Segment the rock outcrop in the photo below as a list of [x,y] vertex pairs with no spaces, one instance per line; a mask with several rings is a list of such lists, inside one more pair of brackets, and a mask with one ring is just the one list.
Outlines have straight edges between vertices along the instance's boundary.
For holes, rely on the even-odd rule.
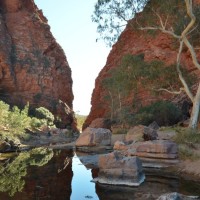
[[76,142],[76,147],[80,147],[87,146],[85,147],[99,146],[103,146],[110,145],[111,143],[111,131],[109,129],[99,128],[92,128],[88,127],[82,132]]
[[65,126],[73,124],[72,105],[73,98],[72,85],[71,70],[66,59],[64,52],[50,32],[50,27],[47,23],[47,19],[43,16],[42,11],[38,9],[33,0],[0,0],[0,99],[12,105],[16,105],[22,107],[29,102],[31,108],[43,106],[50,110],[54,115],[61,119],[63,123],[59,123],[60,128]]
[[126,145],[122,142],[117,141],[114,146],[114,150],[118,151],[122,151],[124,155],[129,156],[135,156],[139,157],[142,161],[143,168],[144,167],[148,167],[161,168],[170,166],[178,163],[178,148],[177,144],[169,140],[154,140],[152,141],[138,142],[130,144],[131,145]]
[[104,155],[100,155],[98,165],[99,163],[99,170],[98,177],[93,181],[98,181],[99,183],[115,185],[123,185],[134,186],[138,186],[144,181],[145,177],[143,173],[142,164],[138,157],[125,157],[119,152],[115,151],[115,152],[108,154]]
[[[178,45],[171,36],[160,32],[156,32],[156,35],[153,36],[145,31],[133,30],[131,26],[127,26],[123,32],[120,36],[117,42],[113,46],[111,51],[107,59],[106,65],[104,67],[101,71],[96,79],[95,86],[92,96],[91,103],[91,110],[89,115],[83,127],[87,127],[93,120],[97,118],[106,117],[110,116],[110,105],[106,102],[105,97],[109,95],[106,90],[103,86],[103,80],[110,75],[109,74],[110,70],[116,69],[121,61],[124,55],[130,54],[131,55],[135,55],[144,54],[144,61],[148,62],[153,60],[162,61],[167,66],[176,63],[178,50]],[[160,100],[168,100],[173,101],[182,105],[182,101],[188,101],[187,97],[182,93],[181,95],[177,96],[167,93],[163,93],[159,96],[152,95],[150,91],[146,90],[142,87],[138,88],[137,95],[137,99],[139,99],[142,106],[148,105],[155,101]],[[190,54],[188,50],[184,50],[181,57],[182,64],[187,67],[190,73],[196,73],[192,63]],[[134,94],[130,94],[123,103],[127,106],[133,105],[133,98]],[[139,14],[133,21],[137,21],[137,17],[142,17],[143,13]],[[199,50],[197,50],[197,55],[200,55]]]
[[98,118],[94,120],[93,120],[89,127],[92,128],[102,128],[111,129],[111,121],[108,119],[102,118]]

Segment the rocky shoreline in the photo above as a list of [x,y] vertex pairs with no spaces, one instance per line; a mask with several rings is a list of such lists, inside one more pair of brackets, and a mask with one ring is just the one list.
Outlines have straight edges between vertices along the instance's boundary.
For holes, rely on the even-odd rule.
[[[190,180],[195,182],[200,180],[200,160],[193,161],[187,160],[183,161],[178,158],[178,148],[175,142],[169,140],[169,134],[164,134],[168,136],[167,140],[164,136],[161,139],[154,131],[154,136],[158,137],[155,140],[141,141],[141,135],[138,137],[139,134],[143,134],[147,129],[140,126],[133,129],[138,131],[135,133],[125,135],[114,135],[109,130],[105,130],[102,128],[89,128],[79,136],[79,139],[77,134],[63,134],[63,131],[59,129],[56,131],[49,133],[36,134],[31,136],[31,140],[25,144],[17,146],[17,150],[11,152],[25,151],[37,147],[45,147],[53,149],[73,149],[81,161],[87,168],[94,169],[99,169],[99,176],[95,179],[93,181],[103,184],[135,186],[139,186],[145,179],[145,174],[153,176],[155,175],[168,178],[173,177],[178,177],[186,180]],[[8,159],[8,155],[5,153],[0,153],[0,160],[4,160]],[[81,141],[81,138],[87,141],[86,143]],[[138,165],[133,165],[133,163],[142,163]],[[134,138],[140,138],[139,140],[134,141]]]

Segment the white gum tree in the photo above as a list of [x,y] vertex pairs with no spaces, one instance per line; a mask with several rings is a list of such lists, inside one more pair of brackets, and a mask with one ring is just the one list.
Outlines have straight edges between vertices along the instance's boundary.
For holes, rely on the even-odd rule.
[[[192,90],[186,81],[182,72],[181,67],[181,58],[184,48],[188,49],[191,56],[192,62],[195,68],[200,71],[200,64],[197,57],[196,48],[190,40],[193,36],[192,35],[193,32],[198,29],[200,25],[197,23],[197,19],[194,12],[194,8],[199,7],[199,14],[200,12],[200,5],[194,4],[193,0],[185,0],[180,2],[185,4],[182,8],[185,14],[184,18],[188,18],[184,22],[181,31],[177,32],[170,23],[173,21],[172,16],[169,14],[163,16],[163,13],[158,11],[151,8],[152,15],[157,18],[157,23],[153,23],[153,25],[143,25],[137,22],[137,28],[140,30],[159,31],[169,35],[173,38],[177,40],[179,44],[179,48],[177,48],[177,53],[176,70],[179,78],[182,84],[182,86],[179,91],[171,91],[166,88],[162,88],[158,89],[171,93],[178,94],[185,92],[191,101],[193,106],[192,107],[192,111],[191,113],[189,127],[193,129],[197,129],[199,115],[200,105],[200,81],[198,84],[196,91]],[[111,44],[116,40],[120,32],[120,28],[125,25],[124,22],[128,23],[129,20],[134,17],[136,13],[141,11],[148,3],[157,2],[154,0],[149,1],[141,0],[99,0],[96,4],[94,13],[91,19],[99,25],[97,29],[100,34],[102,38]],[[133,23],[133,28],[136,29],[135,25]],[[164,1],[160,1],[161,3]],[[177,9],[179,9],[177,5]],[[199,82],[199,76],[198,79]]]

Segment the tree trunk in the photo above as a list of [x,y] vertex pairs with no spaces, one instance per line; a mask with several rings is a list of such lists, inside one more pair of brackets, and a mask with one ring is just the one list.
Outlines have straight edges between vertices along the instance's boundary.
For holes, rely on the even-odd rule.
[[193,129],[196,129],[198,124],[199,111],[200,107],[200,82],[199,84],[195,98],[194,98],[192,110],[190,120],[189,127]]

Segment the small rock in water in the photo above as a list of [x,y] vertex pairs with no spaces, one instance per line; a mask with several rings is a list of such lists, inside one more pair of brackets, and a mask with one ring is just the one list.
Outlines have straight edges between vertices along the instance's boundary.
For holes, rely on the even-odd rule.
[[88,195],[86,196],[85,197],[85,198],[90,199],[94,198],[93,197]]
[[200,200],[200,197],[196,196],[187,196],[180,194],[176,192],[172,193],[168,193],[161,196],[156,200],[193,200],[197,199],[195,200]]

